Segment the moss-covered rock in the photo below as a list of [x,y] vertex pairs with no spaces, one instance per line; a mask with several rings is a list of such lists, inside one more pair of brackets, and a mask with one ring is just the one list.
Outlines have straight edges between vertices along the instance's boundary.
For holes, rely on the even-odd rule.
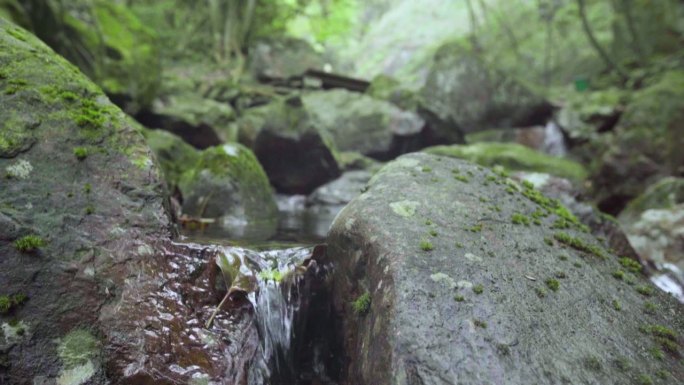
[[340,89],[334,90],[313,92],[306,94],[302,97],[304,107],[318,130],[329,134],[338,150],[343,151],[355,151],[365,155],[381,159],[387,159],[395,157],[403,153],[416,150],[424,146],[422,134],[425,124],[424,120],[414,113],[401,110],[389,103],[345,90]]
[[232,123],[235,116],[233,109],[229,104],[207,99],[196,94],[186,93],[155,100],[151,108],[137,115],[138,120],[147,127],[163,129],[171,132],[179,136],[192,145],[200,149],[216,146],[226,141],[234,141],[237,137],[237,133],[233,132]]
[[[684,365],[681,360],[684,307],[673,298],[655,288],[640,274],[627,271],[617,280],[612,273],[624,268],[621,260],[602,247],[600,242],[577,226],[574,216],[527,184],[521,186],[485,168],[464,161],[419,153],[402,156],[384,167],[372,178],[368,189],[339,213],[328,236],[327,260],[334,263],[332,300],[341,350],[334,357],[351,357],[342,364],[342,378],[358,384],[397,383],[464,383],[549,384],[568,383],[627,384],[642,376],[665,371],[673,384],[684,381]],[[355,303],[367,293],[371,294],[360,313]],[[641,311],[649,301],[659,310],[648,314]],[[573,222],[563,230],[554,227],[561,220]],[[538,224],[515,220],[520,217],[540,220]]]
[[540,172],[580,181],[586,177],[586,171],[581,165],[570,160],[547,155],[518,144],[510,143],[481,142],[469,145],[434,146],[423,150],[428,153],[463,159],[485,166],[491,167],[499,165],[509,170]]
[[103,92],[75,67],[29,33],[0,18],[0,168],[0,255],[0,285],[3,295],[22,295],[21,306],[14,306],[11,315],[0,315],[1,324],[17,321],[26,328],[10,345],[2,344],[3,364],[3,379],[14,384],[41,383],[88,377],[89,383],[105,383],[104,361],[83,359],[77,362],[65,355],[61,361],[58,341],[76,329],[88,329],[95,339],[106,327],[99,322],[99,310],[107,303],[114,302],[119,288],[130,275],[138,274],[143,258],[138,248],[155,239],[168,239],[172,234],[161,175],[138,125],[107,99]]
[[188,170],[194,167],[200,156],[200,152],[179,137],[169,132],[161,130],[146,130],[145,134],[148,144],[154,153],[159,164],[164,174],[168,189],[172,192],[177,189],[182,175]]
[[468,132],[485,129],[528,126],[546,123],[552,112],[550,104],[530,88],[498,71],[479,57],[462,42],[454,42],[443,45],[436,54],[426,83],[421,92],[422,104],[425,109],[431,111],[447,130],[450,124],[452,132],[441,132],[447,138],[458,137],[459,131]]
[[228,143],[221,146],[206,149],[201,153],[197,162],[182,176],[180,187],[183,197],[183,213],[192,217],[207,218],[219,218],[227,227],[266,226],[271,229],[266,238],[274,233],[277,220],[277,209],[272,190],[267,177],[255,156],[249,149],[237,143]]
[[631,103],[628,104],[617,125],[608,150],[598,161],[592,176],[594,187],[594,193],[600,205],[604,210],[614,214],[618,213],[628,201],[643,192],[648,186],[664,176],[680,176],[684,175],[684,135],[684,71],[671,71],[665,73],[658,81],[634,94]]
[[129,112],[134,112],[152,102],[158,87],[161,72],[154,31],[143,24],[122,4],[106,0],[47,1],[37,0],[24,1],[24,13],[29,20],[34,33],[59,53],[76,65],[100,86],[119,105],[123,107]]
[[328,133],[318,129],[311,116],[302,106],[302,100],[296,97],[287,100],[274,102],[270,108],[262,126],[255,137],[253,147],[254,152],[267,174],[272,185],[280,192],[295,194],[307,194],[311,192],[317,187],[338,177],[341,173],[334,141]]
[[374,98],[387,101],[395,105],[401,109],[411,111],[415,111],[418,106],[418,98],[416,94],[407,88],[404,88],[399,80],[383,74],[373,78],[369,87],[365,93]]

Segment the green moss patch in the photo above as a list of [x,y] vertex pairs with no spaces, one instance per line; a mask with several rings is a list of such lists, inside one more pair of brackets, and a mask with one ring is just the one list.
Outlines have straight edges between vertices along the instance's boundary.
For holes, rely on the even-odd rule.
[[583,180],[587,175],[586,170],[578,163],[565,159],[550,156],[521,145],[512,143],[487,143],[483,142],[466,145],[435,146],[425,149],[427,153],[463,159],[489,167],[499,165],[509,170],[520,171],[541,172],[575,180]]
[[579,238],[570,236],[566,233],[562,232],[554,233],[554,238],[561,243],[578,250],[602,259],[606,259],[606,253],[601,247],[594,245],[588,243]]
[[18,239],[14,243],[15,248],[19,251],[25,253],[29,253],[34,251],[40,248],[45,246],[47,243],[40,237],[36,235],[28,235]]
[[366,292],[359,296],[356,300],[352,302],[352,308],[355,314],[359,315],[363,315],[367,314],[370,309],[371,302],[371,298],[370,293]]

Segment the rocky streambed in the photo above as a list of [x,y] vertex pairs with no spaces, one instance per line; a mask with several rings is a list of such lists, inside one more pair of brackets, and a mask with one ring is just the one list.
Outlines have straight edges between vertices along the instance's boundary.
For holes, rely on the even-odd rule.
[[[90,384],[439,384],[678,383],[684,381],[682,305],[648,281],[649,266],[639,262],[613,222],[577,202],[559,183],[539,182],[539,176],[511,176],[501,167],[490,168],[453,157],[487,164],[493,152],[472,152],[457,145],[404,155],[381,167],[364,156],[339,153],[333,146],[358,146],[336,129],[337,120],[307,110],[319,102],[363,108],[369,103],[351,103],[349,93],[337,92],[320,99],[286,98],[275,103],[247,146],[231,143],[190,151],[173,137],[147,131],[113,105],[98,87],[34,36],[0,19],[0,171],[0,283],[0,383],[77,385]],[[385,121],[397,123],[363,143],[365,154],[388,159],[431,143],[436,136],[420,118],[384,105],[382,118],[368,114],[371,127]],[[210,234],[192,239],[179,237],[176,222],[202,224],[209,217],[235,237],[235,229],[255,224],[255,238],[280,239],[277,231],[310,228],[285,240],[305,240],[305,246],[256,248],[221,244]],[[273,198],[271,184],[284,192],[308,194],[306,198]],[[500,114],[487,110],[483,119],[468,115],[469,122],[497,122]],[[573,163],[556,162],[571,177],[583,174]],[[197,167],[179,171],[169,160],[179,157]],[[279,206],[286,213],[278,224],[275,218]],[[535,157],[530,164],[544,164],[546,158]]]

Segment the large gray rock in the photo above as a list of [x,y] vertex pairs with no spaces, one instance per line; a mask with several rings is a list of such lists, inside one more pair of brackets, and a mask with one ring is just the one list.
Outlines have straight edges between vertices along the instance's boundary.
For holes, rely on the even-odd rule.
[[350,203],[337,217],[328,236],[327,258],[334,264],[332,299],[343,353],[342,378],[357,384],[547,384],[574,383],[578,384],[677,383],[684,381],[684,365],[680,358],[683,309],[674,299],[656,289],[640,273],[632,273],[624,265],[635,268],[603,249],[593,237],[580,231],[579,221],[555,202],[547,199],[528,184],[520,186],[485,168],[462,161],[425,154],[409,154],[389,163],[371,180],[369,189]]
[[425,146],[422,135],[425,124],[424,120],[414,113],[402,110],[387,102],[375,99],[369,96],[351,92],[346,90],[339,89],[335,90],[311,92],[302,97],[304,107],[312,119],[313,124],[320,130],[329,134],[338,150],[343,151],[355,151],[365,155],[381,159],[389,159],[404,153],[417,150]]
[[520,127],[544,124],[552,112],[551,105],[529,88],[493,68],[461,43],[456,42],[443,45],[436,54],[426,83],[421,92],[423,107],[434,114],[434,119],[442,125],[434,125],[441,128],[445,137],[458,139],[461,133],[494,128]]
[[323,67],[323,61],[320,55],[304,40],[288,37],[263,39],[255,43],[250,49],[250,61],[249,66],[252,73],[256,78],[261,79],[288,78],[294,76],[302,75],[308,69],[319,69]]
[[118,372],[104,372],[111,356],[104,354],[109,343],[102,335],[111,328],[99,319],[101,307],[117,302],[125,281],[137,275],[152,240],[167,239],[172,234],[160,172],[138,126],[106,98],[103,92],[74,67],[29,33],[0,18],[0,168],[4,176],[0,179],[0,263],[0,302],[11,307],[0,310],[0,382],[9,384],[82,383],[105,384],[107,376],[116,377]]
[[300,98],[292,98],[282,102],[274,102],[269,108],[268,113],[263,122],[263,126],[257,130],[252,148],[267,174],[271,183],[277,191],[290,194],[307,194],[311,192],[317,187],[337,178],[341,173],[336,150],[332,139],[329,134],[317,129],[309,113],[302,107]]

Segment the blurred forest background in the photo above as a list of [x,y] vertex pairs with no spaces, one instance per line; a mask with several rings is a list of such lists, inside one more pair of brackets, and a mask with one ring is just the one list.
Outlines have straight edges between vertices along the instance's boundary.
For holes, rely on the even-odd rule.
[[[316,206],[311,202],[345,204],[380,164],[403,153],[437,145],[425,151],[470,159],[488,166],[500,165],[515,171],[542,172],[570,180],[570,195],[619,219],[643,259],[682,264],[684,213],[684,68],[684,2],[676,0],[109,0],[0,0],[0,15],[33,32],[93,79],[116,103],[146,127],[168,131],[181,138],[154,130],[144,130],[164,169],[169,189],[177,200],[179,218],[240,217],[250,223],[270,220],[276,211],[294,203],[271,199],[270,190],[255,193],[265,183],[237,182],[239,193],[267,200],[236,210],[190,203],[197,186],[192,169],[198,167],[199,151],[226,143],[238,143],[255,156],[278,195],[305,195],[305,207]],[[354,169],[369,173],[344,181],[345,196],[311,198],[314,190]],[[300,112],[313,119],[318,142],[305,142]],[[295,145],[282,138],[297,138]]]

